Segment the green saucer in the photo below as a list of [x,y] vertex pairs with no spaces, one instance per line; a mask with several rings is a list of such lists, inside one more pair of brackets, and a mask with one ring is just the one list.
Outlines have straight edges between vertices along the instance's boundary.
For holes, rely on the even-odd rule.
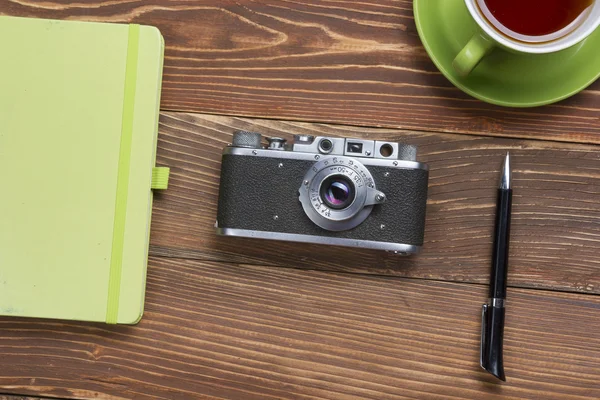
[[437,67],[454,85],[475,98],[498,105],[514,107],[530,107],[544,105],[559,101],[575,94],[594,82],[600,75],[600,28],[584,41],[568,49],[556,53],[535,55],[511,53],[497,48],[478,65],[468,77],[464,78],[459,76],[452,67],[452,61],[472,36],[479,29],[467,10],[464,0],[414,0],[414,12],[417,29],[426,50]]

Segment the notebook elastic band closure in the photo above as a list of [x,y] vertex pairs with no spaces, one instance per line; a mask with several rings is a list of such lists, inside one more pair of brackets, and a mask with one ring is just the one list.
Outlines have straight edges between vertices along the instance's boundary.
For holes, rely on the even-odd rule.
[[152,179],[151,188],[157,190],[166,190],[168,187],[169,178],[170,174],[170,169],[166,167],[154,167],[152,173]]
[[106,322],[110,324],[116,324],[118,319],[124,243],[126,216],[129,187],[131,155],[136,87],[137,78],[140,26],[132,23],[129,27],[124,93],[120,148],[118,168],[116,201],[113,233],[113,237],[109,280]]

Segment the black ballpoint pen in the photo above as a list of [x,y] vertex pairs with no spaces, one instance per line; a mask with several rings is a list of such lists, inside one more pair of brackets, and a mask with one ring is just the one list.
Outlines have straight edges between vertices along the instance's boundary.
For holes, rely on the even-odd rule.
[[481,367],[503,381],[506,381],[503,363],[503,343],[508,264],[509,244],[512,198],[510,171],[510,157],[507,153],[504,163],[498,192],[494,238],[491,276],[489,294],[489,302],[482,307],[482,322],[480,363]]

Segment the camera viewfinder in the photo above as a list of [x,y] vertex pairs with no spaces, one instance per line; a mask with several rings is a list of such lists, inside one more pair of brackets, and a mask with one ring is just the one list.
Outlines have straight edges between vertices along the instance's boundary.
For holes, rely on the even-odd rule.
[[361,143],[352,142],[348,142],[347,147],[347,152],[361,154],[363,150],[363,144]]

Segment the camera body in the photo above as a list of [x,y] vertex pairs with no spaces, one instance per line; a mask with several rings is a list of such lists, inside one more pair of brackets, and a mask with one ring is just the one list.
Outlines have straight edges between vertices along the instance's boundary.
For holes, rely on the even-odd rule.
[[380,141],[299,135],[294,135],[294,144],[288,145],[282,138],[267,138],[268,145],[263,145],[261,134],[241,131],[235,133],[232,144],[223,150],[220,188],[216,228],[219,235],[303,242],[385,250],[400,254],[410,254],[418,252],[423,243],[428,182],[428,165],[416,161],[416,147]]

